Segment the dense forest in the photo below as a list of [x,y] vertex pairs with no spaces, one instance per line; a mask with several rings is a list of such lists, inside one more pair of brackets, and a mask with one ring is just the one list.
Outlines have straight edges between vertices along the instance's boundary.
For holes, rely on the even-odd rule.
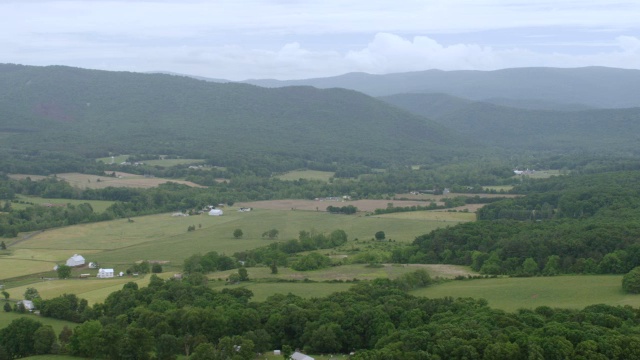
[[478,221],[438,230],[416,238],[412,247],[395,250],[393,258],[395,262],[445,263],[467,265],[486,274],[505,274],[518,276],[555,275],[562,273],[609,274],[623,274],[640,264],[640,224],[638,220],[640,213],[640,173],[633,171],[557,177],[545,180],[528,182],[516,187],[513,192],[526,195],[518,198],[501,200],[487,205],[477,212]]
[[88,358],[127,359],[176,359],[179,354],[195,359],[253,359],[255,354],[277,349],[290,353],[294,349],[315,353],[353,353],[352,359],[583,359],[634,359],[640,357],[640,316],[634,308],[596,305],[580,310],[565,310],[542,307],[510,313],[489,308],[484,300],[442,298],[430,299],[411,296],[405,291],[431,285],[427,273],[418,271],[394,280],[380,280],[356,285],[350,290],[322,298],[305,299],[292,295],[275,295],[262,302],[251,302],[252,292],[242,288],[231,288],[216,292],[203,285],[203,276],[195,274],[181,281],[161,279],[153,276],[149,287],[140,288],[132,282],[108,296],[104,303],[89,306],[71,294],[40,302],[43,315],[83,322],[73,330],[66,328],[57,339],[54,331],[29,317],[16,320],[0,331],[0,354],[8,359],[36,354],[65,353]]

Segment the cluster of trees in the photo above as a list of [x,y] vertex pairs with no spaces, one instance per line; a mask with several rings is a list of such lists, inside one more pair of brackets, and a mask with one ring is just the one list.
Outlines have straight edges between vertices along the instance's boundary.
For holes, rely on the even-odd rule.
[[300,231],[298,238],[276,243],[272,243],[267,246],[245,251],[235,253],[233,257],[243,262],[248,266],[253,266],[260,264],[269,266],[273,264],[280,266],[289,266],[289,256],[296,253],[316,250],[333,248],[342,245],[347,242],[348,236],[344,230],[335,230],[328,234],[324,233],[317,233],[313,231]]
[[215,251],[211,251],[203,255],[197,254],[191,256],[184,260],[183,271],[187,273],[204,273],[234,269],[238,267],[238,261],[233,258]]
[[[194,356],[198,359],[226,358],[251,359],[256,353],[276,349],[298,349],[313,353],[354,353],[353,359],[391,359],[410,358],[433,359],[528,359],[592,358],[625,359],[633,358],[640,350],[640,341],[635,334],[640,330],[640,314],[631,307],[595,305],[579,310],[555,309],[544,307],[510,313],[490,308],[484,300],[442,298],[432,299],[411,296],[403,290],[430,285],[431,279],[422,271],[394,280],[381,279],[356,285],[348,291],[321,298],[305,299],[292,295],[273,295],[263,302],[250,302],[251,292],[245,289],[213,290],[187,278],[183,281],[163,280],[153,276],[148,287],[140,289],[132,282],[110,295],[103,304],[97,304],[84,311],[88,318],[70,333],[60,337],[60,343],[53,335],[52,341],[41,347],[43,353],[55,351],[85,357],[115,359],[147,359],[151,357],[173,360],[179,355]],[[43,325],[34,320],[26,318],[17,320],[0,331],[0,351],[13,358],[35,354],[36,331]]]
[[352,205],[349,205],[340,207],[336,206],[329,206],[325,209],[329,212],[333,214],[355,214],[358,210],[358,208]]
[[[436,230],[416,238],[412,246],[394,250],[392,257],[394,262],[443,263],[469,265],[475,270],[488,274],[507,274],[517,276],[552,275],[563,273],[581,273],[624,274],[640,264],[640,224],[637,220],[640,216],[640,172],[617,172],[601,174],[559,177],[525,184],[514,190],[527,195],[520,198],[503,200],[487,205],[478,212],[479,221]],[[529,213],[521,219],[516,215],[519,211]]]

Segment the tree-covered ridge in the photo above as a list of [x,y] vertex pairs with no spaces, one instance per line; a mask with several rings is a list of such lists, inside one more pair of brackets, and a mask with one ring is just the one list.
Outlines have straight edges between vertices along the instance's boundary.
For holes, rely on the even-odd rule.
[[353,359],[528,359],[582,358],[635,359],[640,353],[640,317],[634,308],[596,305],[580,310],[565,310],[546,307],[509,313],[489,308],[484,300],[442,298],[438,299],[417,298],[408,294],[403,290],[430,285],[430,279],[419,272],[394,280],[380,280],[356,285],[350,290],[321,298],[305,299],[292,295],[275,295],[262,302],[250,302],[251,292],[240,287],[216,291],[202,285],[203,277],[193,276],[182,281],[170,280],[165,281],[153,276],[149,286],[141,289],[131,282],[110,295],[103,304],[86,307],[70,296],[49,300],[44,306],[49,310],[55,305],[61,313],[65,310],[79,314],[84,322],[72,331],[65,330],[58,343],[55,338],[36,347],[34,334],[42,325],[34,319],[19,319],[0,331],[0,351],[12,358],[57,351],[84,357],[115,359],[148,359],[154,354],[159,359],[174,359],[180,354],[199,358],[228,359],[253,359],[256,353],[279,349],[297,348],[310,353],[354,353]]
[[208,159],[219,165],[237,167],[245,163],[258,167],[290,169],[305,167],[306,162],[361,164],[378,167],[391,163],[422,163],[466,153],[463,139],[441,126],[390,106],[380,101],[356,92],[340,89],[320,90],[308,87],[269,89],[243,84],[222,84],[200,81],[180,76],[87,70],[57,66],[41,67],[3,65],[0,74],[0,131],[7,135],[3,140],[5,150],[19,150],[32,153],[39,150],[73,153],[95,158],[114,153],[176,154],[191,158]]
[[616,109],[592,109],[576,111],[529,110],[497,105],[484,102],[473,102],[441,94],[399,94],[381,99],[415,114],[422,115],[462,134],[473,137],[482,143],[517,150],[566,152],[571,151],[579,151],[593,153],[635,153],[637,140],[636,135],[640,130],[640,108]]
[[515,189],[528,195],[521,198],[503,200],[487,205],[478,212],[478,221],[438,230],[416,238],[412,247],[394,251],[394,262],[404,262],[447,263],[469,265],[475,270],[490,274],[506,274],[524,276],[541,275],[555,275],[561,273],[625,273],[640,264],[640,224],[637,220],[640,215],[640,172],[618,172],[590,175],[558,177],[523,185]]

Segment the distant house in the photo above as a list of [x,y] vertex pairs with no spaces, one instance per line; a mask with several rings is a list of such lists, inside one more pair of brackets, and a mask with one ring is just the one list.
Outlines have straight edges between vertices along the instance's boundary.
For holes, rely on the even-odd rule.
[[173,217],[184,217],[189,216],[189,214],[180,212],[176,212],[171,215]]
[[97,278],[113,278],[114,276],[114,269],[100,268],[97,275]]
[[213,208],[215,209],[211,209],[208,214],[212,216],[221,216],[223,215],[223,211],[219,209],[217,209]]
[[81,266],[85,264],[85,259],[83,256],[76,254],[73,255],[73,256],[69,258],[66,262],[66,265],[72,267]]
[[30,300],[20,300],[22,301],[18,301],[17,304],[18,305],[22,304],[27,311],[33,311],[35,308],[33,302]]
[[314,360],[314,358],[299,352],[295,352],[291,355],[290,359],[295,360]]
[[248,212],[252,210],[252,208],[248,207],[242,207],[237,211],[240,212]]
[[88,266],[88,267],[93,269],[98,268],[98,264],[94,262],[90,262]]

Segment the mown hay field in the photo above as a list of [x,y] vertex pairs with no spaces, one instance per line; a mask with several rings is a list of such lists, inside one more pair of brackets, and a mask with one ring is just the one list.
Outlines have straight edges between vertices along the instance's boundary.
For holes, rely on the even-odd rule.
[[457,281],[453,281],[429,287],[412,292],[413,295],[434,298],[449,296],[456,298],[462,297],[485,298],[488,302],[489,306],[508,311],[514,311],[521,308],[533,309],[539,306],[580,309],[589,305],[601,303],[611,305],[630,305],[636,307],[640,306],[640,296],[623,293],[621,286],[622,276],[618,275],[582,275],[580,276],[566,276],[546,277],[481,279]]
[[[77,173],[68,173],[56,174],[56,178],[66,181],[72,186],[83,189],[87,188],[96,189],[100,189],[110,187],[146,188],[156,187],[163,183],[172,182],[187,185],[193,187],[204,187],[188,181],[171,179],[158,178],[120,172],[116,172],[116,177],[92,175]],[[9,176],[14,179],[23,179],[28,177],[35,181],[44,177],[39,177],[34,175],[20,174],[13,174]]]
[[[8,312],[0,311],[0,330],[8,325],[14,320],[24,317],[28,317],[29,318],[40,322],[44,325],[50,325],[58,335],[65,325],[73,330],[78,324],[72,322],[43,317],[33,314],[28,313],[22,314],[14,312]],[[0,304],[4,307],[4,303],[0,300]],[[37,357],[42,360],[46,357]],[[56,357],[56,359],[62,359],[62,357]],[[72,358],[77,360],[79,358]]]
[[31,203],[39,205],[45,205],[49,204],[56,205],[62,205],[71,204],[76,206],[85,203],[89,203],[93,209],[97,213],[102,213],[110,206],[114,203],[113,201],[95,200],[82,200],[68,199],[46,198],[29,196],[21,195],[17,195],[16,200],[24,202],[25,203],[12,203],[11,205],[13,209],[24,209],[32,205],[27,203]]
[[327,182],[329,182],[329,179],[333,177],[335,173],[334,172],[311,170],[297,170],[295,171],[291,171],[278,176],[276,177],[282,180],[293,181],[301,179],[310,180],[317,180]]

